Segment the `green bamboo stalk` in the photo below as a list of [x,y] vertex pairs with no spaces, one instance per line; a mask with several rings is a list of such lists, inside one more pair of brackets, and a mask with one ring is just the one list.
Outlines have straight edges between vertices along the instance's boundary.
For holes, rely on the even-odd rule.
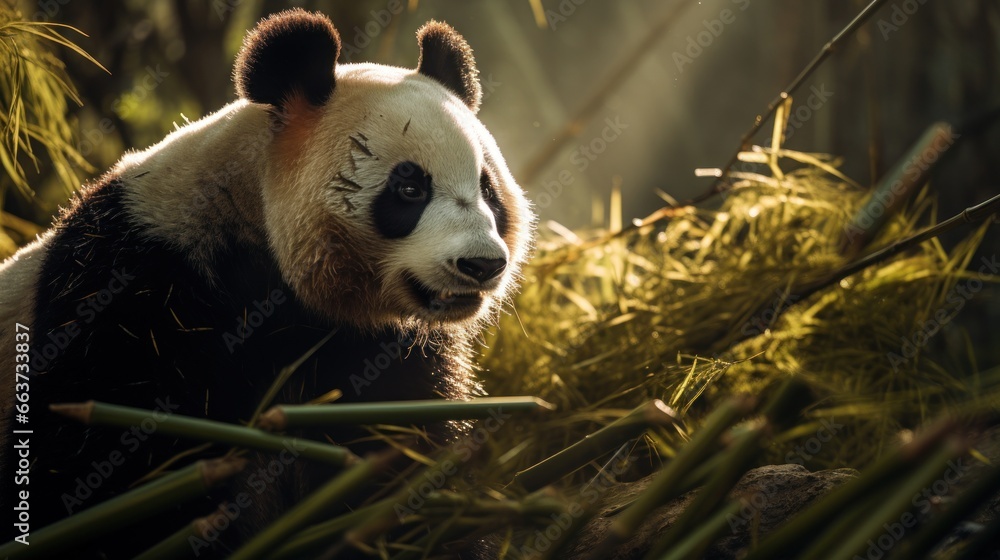
[[383,472],[399,453],[394,451],[363,460],[327,483],[314,492],[244,545],[231,556],[229,560],[249,560],[267,557],[273,551],[279,548],[284,540],[292,536],[343,499],[363,488],[375,476]]
[[808,385],[792,376],[783,382],[762,409],[761,413],[765,419],[736,436],[735,443],[718,455],[724,456],[718,469],[695,499],[649,552],[647,558],[658,558],[680,542],[725,502],[728,495],[758,457],[763,443],[777,428],[786,426],[800,415],[802,409],[811,402]]
[[170,560],[190,558],[193,551],[191,539],[199,539],[205,542],[209,540],[207,531],[213,528],[217,520],[225,519],[226,515],[219,510],[207,516],[196,519],[173,534],[134,558],[134,560]]
[[339,539],[347,531],[369,517],[373,513],[373,508],[383,502],[380,502],[345,514],[305,529],[287,541],[271,556],[272,560],[290,560],[311,557],[315,557],[319,551],[325,549]]
[[[540,519],[553,523],[552,515],[563,515],[573,521],[570,505],[549,494],[538,493],[528,496],[522,501],[506,500],[494,503],[496,507],[491,506],[489,500],[481,500],[454,493],[447,496],[442,492],[428,497],[422,512],[427,510],[429,506],[445,506],[445,511],[436,512],[428,511],[427,516],[442,516],[437,520],[429,520],[426,525],[426,534],[413,542],[406,544],[407,549],[393,556],[392,560],[417,560],[425,557],[440,544],[458,541],[472,542],[477,538],[514,523],[520,524]],[[447,552],[460,552],[454,548]],[[421,527],[414,531],[425,532]],[[487,517],[479,517],[485,513]]]
[[[478,533],[489,530],[489,525],[478,523],[472,527],[462,523],[456,518],[449,518],[438,524],[428,526],[426,534],[407,545],[405,549],[392,556],[390,560],[422,560],[428,558],[432,549],[436,550],[441,543],[451,543]],[[448,550],[447,553],[458,553],[458,550]]]
[[881,263],[902,252],[957,228],[962,225],[984,220],[1000,211],[1000,194],[967,209],[946,220],[870,253],[840,268],[827,277],[795,289],[793,295],[785,300],[785,304],[777,312],[782,313],[790,306],[805,300],[822,289],[837,284],[844,279],[877,264]]
[[282,405],[271,408],[261,417],[259,427],[269,431],[282,431],[288,429],[304,427],[319,427],[338,424],[401,424],[487,418],[503,413],[529,413],[554,410],[555,406],[538,398],[518,396],[481,398],[464,401],[424,400],[387,402],[310,405]]
[[927,458],[956,427],[956,421],[946,418],[934,425],[912,442],[889,454],[856,478],[835,489],[790,520],[786,524],[763,540],[759,546],[751,551],[744,560],[772,560],[776,558],[793,557],[804,547],[809,545],[820,531],[829,524],[830,519],[840,516],[890,481],[907,473],[914,465]]
[[[687,474],[676,490],[676,495],[682,495],[694,489],[707,483],[711,476],[720,469],[723,463],[728,457],[720,452],[709,459],[703,462],[692,471]],[[602,514],[608,517],[613,516],[631,506],[638,498],[620,503]]]
[[968,448],[952,440],[944,443],[931,458],[924,461],[905,479],[894,485],[890,485],[866,503],[862,502],[854,506],[868,513],[859,523],[853,519],[841,518],[803,553],[804,558],[825,558],[831,560],[851,558],[858,552],[863,550],[866,542],[883,532],[885,523],[896,520],[911,507],[912,497],[930,484],[944,472],[948,463],[966,452]]
[[[407,501],[413,493],[419,496],[418,487],[425,483],[429,480],[428,473],[435,472],[444,475],[440,481],[442,485],[447,482],[447,478],[453,474],[447,471],[457,470],[457,466],[460,462],[459,455],[455,450],[447,450],[441,454],[434,465],[430,466],[411,476],[405,486],[388,499],[374,505],[369,515],[363,520],[346,532],[340,542],[328,549],[325,558],[335,558],[353,548],[358,548],[399,523],[402,514],[401,509],[408,509]],[[433,469],[442,469],[437,471]]]
[[732,448],[723,453],[728,459],[723,462],[721,468],[698,494],[689,506],[651,549],[647,555],[647,559],[659,558],[680,543],[722,504],[726,501],[726,497],[758,455],[766,432],[766,426],[759,426],[739,435]]
[[293,362],[282,368],[272,382],[264,396],[258,404],[256,409],[248,424],[251,427],[259,427],[258,424],[261,415],[267,407],[269,407],[287,381],[298,368],[316,352],[323,346],[339,331],[339,327],[334,329],[307,351]]
[[351,550],[363,548],[367,542],[390,529],[397,524],[396,510],[398,495],[377,503],[376,505],[362,520],[345,532],[339,542],[328,548],[321,558],[326,559],[337,558]]
[[510,518],[520,518],[541,517],[564,512],[566,508],[566,502],[545,494],[532,494],[521,500],[501,500],[478,498],[472,495],[453,492],[444,492],[438,491],[428,495],[425,500],[421,511],[427,511],[429,516],[442,511],[455,511],[461,509],[471,516],[504,516]]
[[729,517],[737,514],[741,506],[740,502],[732,502],[722,508],[713,516],[706,521],[700,523],[682,541],[658,558],[665,560],[684,560],[694,558],[702,558],[705,550],[726,527]]
[[175,472],[43,528],[33,535],[27,547],[13,540],[0,547],[0,556],[18,560],[24,559],[65,557],[69,552],[83,544],[109,534],[121,531],[126,527],[193,498],[204,495],[210,487],[240,471],[245,466],[245,460],[237,458],[207,461],[200,461]]
[[[905,238],[856,259],[818,280],[795,286],[790,295],[782,300],[773,311],[774,318],[780,316],[793,306],[805,301],[815,293],[838,284],[843,280],[868,268],[887,261],[893,257],[928,240],[942,235],[964,225],[978,222],[1000,213],[1000,195],[996,195],[983,202],[968,208],[946,220],[935,225],[927,227]],[[723,347],[730,347],[748,338],[746,334],[734,332],[718,343]],[[750,316],[760,316],[763,306]],[[771,302],[764,304],[770,306]]]
[[608,558],[612,550],[631,536],[651,511],[676,496],[678,488],[685,478],[686,474],[715,453],[721,435],[733,425],[754,409],[754,400],[749,398],[734,398],[723,404],[710,415],[701,429],[697,431],[694,437],[662,471],[654,479],[644,494],[618,516],[611,526],[607,536],[594,552],[592,558],[599,559]]
[[853,258],[878,234],[885,222],[905,204],[916,189],[925,183],[936,163],[941,160],[943,155],[953,144],[956,137],[954,128],[948,122],[938,122],[931,125],[912,147],[879,182],[872,191],[865,203],[853,218],[839,242],[838,249],[841,255]]
[[[298,438],[282,437],[266,433],[256,429],[220,422],[171,414],[157,416],[156,430],[159,434],[248,448],[276,453],[285,452],[337,466],[352,465],[359,459],[346,448]],[[83,403],[59,404],[50,405],[50,410],[86,424],[126,427],[137,425],[159,413],[145,410],[91,401]]]
[[926,524],[914,535],[903,543],[898,554],[893,556],[893,560],[919,560],[941,540],[945,537],[963,520],[972,514],[1000,491],[1000,467],[993,467],[984,475],[975,481],[958,496],[952,504]]
[[677,421],[674,411],[658,399],[641,405],[628,414],[605,427],[585,437],[571,446],[516,474],[513,480],[531,493],[569,474],[618,447],[623,442],[639,436],[651,427],[658,426],[669,426]]

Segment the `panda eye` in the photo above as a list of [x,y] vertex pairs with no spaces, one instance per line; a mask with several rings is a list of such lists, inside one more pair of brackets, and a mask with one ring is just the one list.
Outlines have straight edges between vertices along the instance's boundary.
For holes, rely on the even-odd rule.
[[484,200],[489,201],[494,197],[494,193],[492,184],[489,175],[484,171],[483,171],[480,178],[480,187],[482,196]]
[[412,181],[404,184],[399,187],[398,192],[399,197],[404,200],[410,202],[421,202],[425,200],[427,193],[423,186]]
[[426,174],[420,166],[409,161],[395,166],[389,178],[389,188],[403,201],[409,203],[419,203],[427,201],[429,194],[430,177]]

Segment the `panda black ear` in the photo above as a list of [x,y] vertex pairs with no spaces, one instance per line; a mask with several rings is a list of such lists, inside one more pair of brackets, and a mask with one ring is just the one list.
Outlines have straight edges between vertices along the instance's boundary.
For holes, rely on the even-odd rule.
[[420,56],[417,71],[436,80],[457,94],[473,112],[477,112],[481,103],[482,93],[472,49],[461,35],[450,26],[444,23],[431,20],[418,30],[417,37],[420,49]]
[[307,12],[301,9],[291,9],[270,16],[260,22],[245,38],[234,68],[234,78],[238,95],[251,101],[281,107],[295,94],[302,95],[312,106],[320,106],[328,100],[335,87],[334,69],[341,45],[339,34],[325,14]]

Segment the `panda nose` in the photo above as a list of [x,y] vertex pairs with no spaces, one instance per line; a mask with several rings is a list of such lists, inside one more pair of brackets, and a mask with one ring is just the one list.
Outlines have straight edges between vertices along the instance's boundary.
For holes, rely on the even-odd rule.
[[485,282],[494,278],[501,274],[507,265],[506,260],[502,258],[459,258],[456,264],[459,271],[465,275],[470,277],[480,282]]

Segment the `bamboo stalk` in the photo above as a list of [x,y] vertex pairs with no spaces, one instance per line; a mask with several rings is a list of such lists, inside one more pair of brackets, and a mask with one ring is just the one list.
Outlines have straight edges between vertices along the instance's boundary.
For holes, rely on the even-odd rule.
[[899,552],[893,556],[893,560],[918,560],[924,557],[928,551],[933,550],[936,544],[950,533],[963,520],[971,515],[1000,491],[1000,467],[995,466],[984,475],[976,480],[958,496],[952,504],[926,524],[914,535],[902,544]]
[[225,512],[217,511],[207,516],[196,519],[181,529],[134,558],[134,560],[167,560],[189,558],[193,552],[191,540],[198,539],[205,541],[209,541],[208,530],[213,528],[217,523],[226,518]]
[[718,407],[706,420],[704,425],[678,454],[654,479],[643,495],[621,513],[612,524],[605,539],[595,550],[591,557],[596,560],[608,557],[613,550],[632,535],[651,511],[677,495],[677,491],[688,472],[714,454],[721,435],[733,425],[754,409],[754,400],[749,398],[734,398]]
[[[570,519],[574,519],[566,502],[555,499],[552,495],[540,493],[528,496],[522,501],[507,500],[496,504],[502,509],[491,508],[487,501],[472,499],[459,494],[452,494],[447,500],[451,502],[448,511],[436,512],[428,512],[427,516],[442,515],[444,523],[428,523],[428,534],[407,545],[409,549],[393,556],[393,560],[414,560],[425,557],[431,549],[440,543],[459,541],[469,542],[478,536],[489,533],[514,521],[542,520],[548,523],[553,523],[552,515],[564,515]],[[477,512],[469,511],[474,508],[481,508],[485,511],[503,516],[476,517]],[[444,496],[439,494],[428,496],[428,504]]]
[[925,460],[905,479],[897,484],[890,485],[866,503],[862,502],[857,503],[853,506],[866,514],[860,521],[844,517],[839,519],[802,554],[806,558],[824,558],[831,560],[850,558],[864,549],[865,543],[885,531],[884,524],[896,520],[911,507],[912,497],[930,484],[944,472],[949,462],[965,453],[968,449],[954,440],[944,441],[933,456]]
[[281,546],[282,542],[292,536],[343,499],[363,488],[374,476],[381,473],[398,454],[393,451],[360,462],[322,486],[244,545],[231,556],[230,560],[247,560],[263,558]]
[[480,398],[464,401],[427,400],[313,405],[284,405],[273,407],[263,414],[259,423],[261,430],[276,431],[304,427],[318,427],[337,424],[403,424],[485,418],[504,413],[529,413],[554,410],[556,406],[534,397],[519,397]]
[[543,487],[574,471],[592,461],[608,453],[623,442],[637,437],[650,428],[656,426],[668,426],[677,422],[676,413],[662,401],[658,399],[641,405],[625,416],[589,435],[565,449],[516,474],[513,480],[530,492]]
[[436,513],[461,509],[465,510],[469,516],[500,515],[511,518],[543,517],[564,512],[566,508],[566,502],[549,495],[541,494],[530,494],[522,500],[502,500],[477,498],[469,494],[437,491],[428,495],[421,510]]
[[790,378],[784,381],[762,409],[761,414],[765,419],[738,435],[734,443],[720,454],[723,458],[718,469],[684,512],[650,551],[646,558],[658,558],[683,541],[685,537],[725,502],[728,495],[757,458],[764,443],[776,429],[786,425],[800,415],[802,409],[811,402],[808,388],[805,383],[795,378]]
[[656,559],[667,553],[680,543],[725,501],[726,497],[752,463],[758,454],[765,435],[765,426],[759,426],[739,435],[732,448],[723,454],[729,460],[724,460],[720,469],[699,492],[695,499],[649,551],[646,559]]
[[[789,296],[783,299],[774,309],[773,316],[776,318],[798,303],[804,301],[812,295],[870,267],[886,261],[896,255],[935,237],[942,235],[962,225],[982,221],[1000,211],[1000,194],[977,205],[967,208],[954,216],[934,226],[928,227],[908,237],[866,255],[838,269],[822,279],[796,287]],[[719,346],[730,347],[751,336],[741,333],[736,333],[720,341]],[[752,316],[758,316],[765,308],[759,308]],[[763,306],[770,307],[774,302],[767,302]]]
[[823,288],[830,286],[871,266],[885,261],[895,255],[930,239],[951,231],[961,225],[981,221],[1000,211],[1000,195],[997,195],[975,206],[967,208],[960,213],[934,226],[929,227],[913,235],[867,255],[839,269],[828,277],[818,282],[800,288],[794,293],[795,297],[789,297],[786,301],[791,300],[791,304],[805,299]]
[[369,541],[400,523],[402,514],[409,508],[408,500],[414,495],[423,499],[418,492],[418,487],[430,480],[429,475],[433,473],[440,474],[439,487],[447,483],[448,478],[457,472],[460,454],[453,450],[449,450],[442,453],[435,464],[427,467],[410,477],[405,486],[388,499],[373,505],[368,516],[345,533],[341,541],[328,549],[322,558],[336,558],[353,548],[361,548]]
[[880,181],[870,194],[866,202],[856,214],[839,241],[838,250],[840,254],[853,258],[876,236],[890,216],[896,213],[906,202],[918,187],[926,183],[931,171],[955,142],[956,132],[948,122],[938,122],[931,125],[910,149]]
[[209,488],[243,469],[246,461],[237,457],[210,461],[200,461],[122,495],[106,501],[41,529],[32,536],[28,547],[14,540],[0,546],[0,556],[15,559],[48,558],[63,557],[75,548],[100,537],[122,530],[126,527],[193,498],[204,495]]
[[758,115],[752,126],[742,137],[738,148],[723,168],[719,176],[708,191],[688,201],[683,205],[694,205],[705,201],[722,192],[729,173],[738,160],[739,154],[747,149],[750,141],[787,98],[793,94],[834,51],[884,4],[887,0],[872,0],[852,21],[828,42],[824,45],[820,51],[795,79],[770,102],[764,115]]
[[661,556],[662,560],[682,560],[703,557],[704,550],[722,531],[728,522],[729,517],[738,513],[741,506],[739,502],[731,502],[722,508],[713,516],[706,521],[699,523],[695,529],[688,534],[686,538]]
[[318,552],[341,538],[344,532],[355,526],[370,515],[377,504],[373,504],[315,525],[298,533],[292,538],[286,541],[271,557],[275,560],[288,560],[301,558],[314,557]]
[[[359,459],[346,448],[298,438],[276,436],[256,429],[226,423],[171,414],[156,416],[156,432],[160,434],[278,453],[285,452],[337,466],[353,464]],[[150,411],[92,401],[83,403],[57,404],[50,405],[50,410],[86,424],[126,427],[137,425],[159,413]]]
[[282,368],[257,406],[254,413],[249,422],[249,427],[256,427],[261,415],[267,407],[269,407],[274,399],[291,376],[301,365],[330,340],[339,330],[339,328],[335,328],[292,363]]
[[[676,495],[682,495],[694,489],[707,483],[713,474],[719,470],[722,466],[727,457],[721,453],[715,455],[704,461],[687,474],[676,490]],[[637,500],[634,499],[617,505],[602,515],[610,517],[631,506]]]
[[771,560],[775,558],[794,557],[803,547],[808,546],[823,527],[827,526],[831,518],[842,514],[892,480],[908,472],[916,463],[925,459],[940,447],[941,442],[951,434],[957,425],[953,419],[944,419],[933,426],[915,440],[884,457],[860,476],[835,489],[803,511],[792,518],[783,526],[763,540],[758,547],[750,551],[744,560]]

